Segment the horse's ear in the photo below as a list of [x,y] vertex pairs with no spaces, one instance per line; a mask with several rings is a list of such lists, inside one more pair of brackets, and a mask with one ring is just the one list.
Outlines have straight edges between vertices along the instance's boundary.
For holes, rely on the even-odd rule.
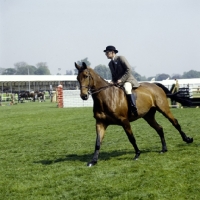
[[85,62],[82,62],[82,67],[85,69],[87,69],[87,66]]
[[80,71],[81,66],[79,66],[75,61],[75,66],[79,72],[79,69]]

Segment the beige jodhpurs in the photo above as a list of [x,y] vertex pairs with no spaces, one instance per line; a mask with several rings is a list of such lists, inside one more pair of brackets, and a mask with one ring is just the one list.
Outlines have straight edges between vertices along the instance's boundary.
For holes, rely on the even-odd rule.
[[123,86],[125,89],[125,93],[128,94],[132,94],[132,84],[129,82],[125,82]]

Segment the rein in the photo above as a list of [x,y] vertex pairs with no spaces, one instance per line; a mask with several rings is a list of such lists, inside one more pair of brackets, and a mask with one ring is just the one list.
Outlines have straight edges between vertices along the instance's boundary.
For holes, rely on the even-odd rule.
[[81,86],[81,88],[84,87],[82,88],[87,88],[88,90],[88,94],[91,95],[96,94],[94,93],[99,93],[99,92],[113,86],[121,87],[119,85],[111,84],[109,84],[109,85],[101,87],[97,89],[91,89],[90,85],[86,86]]
[[91,75],[89,69],[88,71],[89,77],[88,75],[89,79],[89,83],[88,86],[86,86],[84,85],[79,87],[83,88],[87,88],[88,90],[88,94],[91,95],[98,93],[101,91],[113,86],[115,86],[121,88],[120,85],[116,84],[111,84],[101,87],[97,89],[92,89],[90,85],[90,78],[94,79],[93,78]]
[[[105,86],[101,87],[96,90],[94,89],[90,89],[88,92],[89,95],[92,95],[106,89],[110,87],[114,86],[114,84],[112,84]],[[92,92],[92,90],[93,90],[93,91]]]

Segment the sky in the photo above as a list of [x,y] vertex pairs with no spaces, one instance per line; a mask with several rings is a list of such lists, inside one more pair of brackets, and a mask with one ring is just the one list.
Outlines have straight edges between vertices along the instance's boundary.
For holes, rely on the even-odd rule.
[[92,0],[0,0],[0,68],[12,68],[16,62],[26,62],[27,64],[36,66],[38,62],[46,62],[52,75],[58,73],[65,74],[67,69],[74,71],[74,63],[87,57],[93,68],[99,64],[108,66],[108,60],[103,51],[109,45],[114,45],[119,52],[118,55],[124,55],[130,64],[140,75],[148,77],[163,73],[171,75],[178,74],[182,75],[185,72],[192,70],[200,71],[200,0]]

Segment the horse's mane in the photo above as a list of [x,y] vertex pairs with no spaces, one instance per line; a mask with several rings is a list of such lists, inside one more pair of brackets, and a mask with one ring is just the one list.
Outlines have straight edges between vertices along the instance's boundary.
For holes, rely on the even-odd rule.
[[79,74],[86,70],[88,70],[89,73],[91,73],[91,75],[94,75],[92,76],[94,80],[95,77],[93,76],[95,76],[99,78],[99,80],[103,82],[103,83],[107,85],[99,88],[101,90],[106,88],[115,86],[116,89],[122,89],[125,93],[124,89],[125,88],[120,85],[116,84],[111,84],[106,80],[99,75],[95,70],[88,66],[87,66],[83,61],[82,66],[79,66],[78,73]]
[[[87,67],[88,70],[96,75],[103,81],[107,84],[109,84],[109,82],[100,76],[95,70],[90,67]],[[81,66],[80,72],[84,71],[85,70],[84,68],[83,70]]]

